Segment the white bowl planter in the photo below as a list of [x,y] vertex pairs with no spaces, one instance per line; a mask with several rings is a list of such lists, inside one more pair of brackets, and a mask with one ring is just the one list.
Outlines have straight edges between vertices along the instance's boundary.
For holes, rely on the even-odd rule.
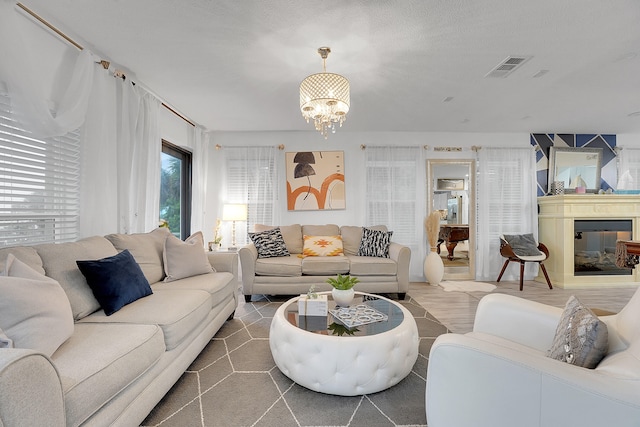
[[352,301],[354,297],[355,292],[353,288],[346,290],[341,290],[334,288],[332,290],[332,296],[337,305],[344,307],[349,306]]

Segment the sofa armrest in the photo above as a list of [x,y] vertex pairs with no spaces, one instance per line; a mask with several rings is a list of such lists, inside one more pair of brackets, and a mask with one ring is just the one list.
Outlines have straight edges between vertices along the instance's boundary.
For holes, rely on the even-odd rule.
[[401,293],[406,293],[409,289],[409,272],[411,256],[411,251],[409,247],[391,241],[389,248],[389,258],[397,262],[397,270],[398,292]]
[[242,290],[244,295],[253,295],[253,285],[255,281],[255,263],[258,257],[258,253],[255,244],[252,243],[240,248],[239,253],[242,276]]
[[7,426],[66,426],[66,419],[62,387],[57,370],[51,362],[45,355],[26,349],[0,349],[0,425]]
[[545,426],[597,426],[601,425],[636,426],[640,416],[640,385],[636,378],[625,378],[567,364],[523,348],[517,349],[484,340],[480,337],[471,335],[445,334],[437,338],[430,351],[427,375],[426,398],[426,411],[429,427],[464,426],[484,427],[505,426],[534,427]]
[[473,331],[494,335],[543,351],[548,350],[551,346],[563,309],[513,296],[502,294],[490,294],[481,299],[476,312]]
[[237,281],[238,277],[238,254],[234,252],[207,252],[209,262],[216,271],[221,272],[227,272],[232,273]]

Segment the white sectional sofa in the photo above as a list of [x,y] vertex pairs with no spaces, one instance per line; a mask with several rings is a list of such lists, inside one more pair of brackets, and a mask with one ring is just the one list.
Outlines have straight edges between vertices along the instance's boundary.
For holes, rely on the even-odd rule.
[[[358,226],[318,225],[306,225],[294,224],[279,227],[289,255],[263,258],[259,256],[256,246],[252,243],[239,249],[243,292],[246,302],[250,301],[253,294],[282,295],[292,295],[306,293],[313,284],[316,291],[323,291],[332,289],[326,280],[339,274],[349,274],[357,277],[361,281],[354,288],[358,291],[372,293],[397,293],[400,299],[404,299],[409,287],[409,267],[411,252],[407,246],[392,242],[388,245],[388,257],[380,256],[358,256],[363,236],[363,227]],[[339,236],[343,246],[343,256],[307,256],[303,254],[305,245],[304,236]],[[276,228],[276,226],[255,225],[255,232],[259,233]],[[367,227],[367,229],[383,232],[388,232],[385,226]]]
[[[0,249],[0,272],[5,269],[5,261],[10,253],[32,270],[57,281],[69,300],[72,334],[51,354],[24,348],[0,348],[0,426],[138,426],[189,366],[225,322],[232,317],[237,306],[238,272],[237,253],[205,253],[202,246],[202,255],[215,271],[190,276],[180,269],[186,262],[178,256],[167,260],[168,239],[182,243],[162,228],[148,233],[89,237],[72,243],[48,244]],[[105,315],[75,261],[106,259],[122,253],[126,249],[131,253],[151,286],[152,294],[129,303],[111,315]],[[164,282],[167,262],[173,262],[179,274],[174,281]]]

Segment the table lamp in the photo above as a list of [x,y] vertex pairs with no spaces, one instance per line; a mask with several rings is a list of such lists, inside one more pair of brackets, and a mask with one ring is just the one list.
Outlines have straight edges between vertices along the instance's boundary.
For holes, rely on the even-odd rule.
[[232,245],[227,249],[232,251],[237,250],[236,241],[235,229],[236,221],[247,221],[247,204],[226,204],[223,206],[223,210],[222,221],[232,221]]

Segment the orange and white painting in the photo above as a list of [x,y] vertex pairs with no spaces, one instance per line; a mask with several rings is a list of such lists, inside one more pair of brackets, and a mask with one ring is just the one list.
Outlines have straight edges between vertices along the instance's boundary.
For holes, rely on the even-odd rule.
[[285,153],[287,188],[287,204],[288,210],[331,210],[346,209],[344,174],[344,151],[314,151],[312,152],[289,152]]

